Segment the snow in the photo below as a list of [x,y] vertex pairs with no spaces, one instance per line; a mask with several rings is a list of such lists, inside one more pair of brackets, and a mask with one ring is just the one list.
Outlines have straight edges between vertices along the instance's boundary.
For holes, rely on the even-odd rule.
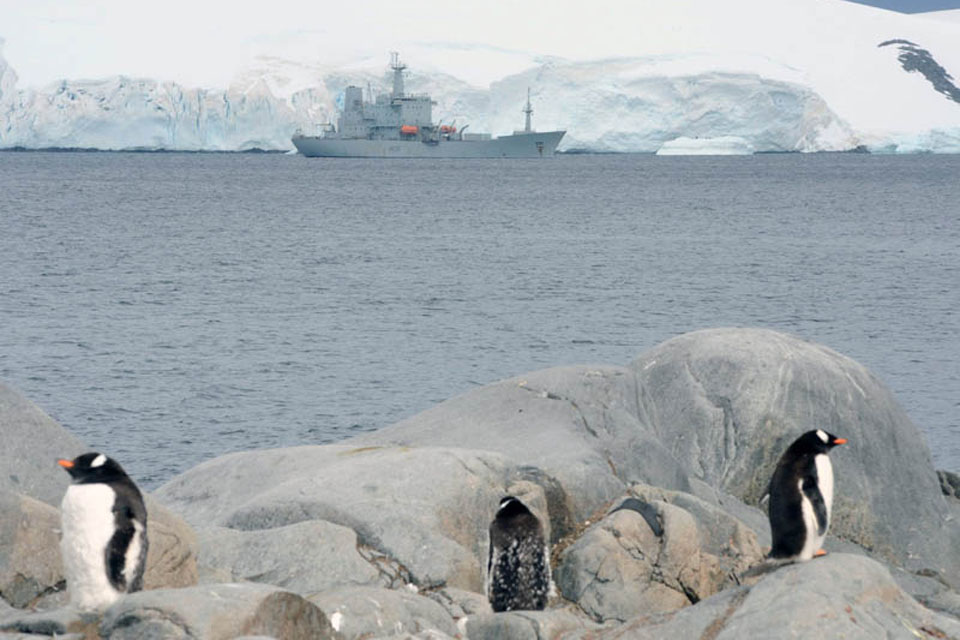
[[945,10],[941,11],[925,12],[917,15],[926,18],[956,23],[960,23],[960,9],[954,9],[952,10]]
[[376,92],[389,90],[388,50],[398,49],[408,66],[407,91],[432,94],[435,120],[501,135],[522,127],[527,86],[531,88],[535,129],[566,129],[561,149],[653,153],[681,138],[706,140],[736,137],[757,151],[838,151],[861,147],[886,153],[957,152],[960,147],[960,104],[937,90],[922,72],[904,70],[901,46],[878,46],[890,40],[908,40],[953,78],[960,78],[960,11],[906,15],[840,0],[632,0],[594,0],[587,21],[577,5],[536,0],[510,7],[515,13],[509,21],[496,9],[484,16],[459,7],[422,0],[424,14],[434,8],[446,17],[445,28],[414,32],[399,44],[387,30],[371,29],[315,41],[317,33],[302,33],[264,44],[226,88],[192,88],[175,82],[125,76],[56,82],[39,88],[18,87],[17,76],[0,55],[0,146],[239,150],[253,148],[288,150],[293,131],[315,132],[321,124],[334,120],[337,95],[350,83]]

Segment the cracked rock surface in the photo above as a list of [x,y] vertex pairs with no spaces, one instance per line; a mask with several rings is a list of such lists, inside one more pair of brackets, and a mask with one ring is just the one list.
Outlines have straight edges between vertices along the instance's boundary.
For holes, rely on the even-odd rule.
[[558,586],[566,598],[576,603],[585,613],[598,622],[614,620],[622,622],[638,615],[672,611],[689,605],[739,583],[739,574],[763,559],[754,533],[737,520],[692,495],[666,491],[643,485],[631,490],[631,496],[642,496],[642,503],[650,507],[652,522],[636,510],[625,508],[615,510],[591,527],[562,554],[556,575]]
[[890,391],[862,365],[828,348],[778,332],[759,329],[711,329],[680,335],[639,356],[631,365],[647,398],[646,413],[666,447],[684,468],[714,488],[727,492],[755,506],[766,492],[772,470],[784,449],[800,434],[816,427],[849,439],[849,444],[831,452],[836,484],[831,534],[866,548],[879,557],[913,570],[933,570],[960,586],[960,523],[952,522],[924,438],[891,395]]
[[924,608],[897,586],[887,569],[877,562],[866,557],[846,554],[831,554],[810,562],[785,566],[767,575],[755,585],[728,589],[696,605],[668,615],[638,617],[621,626],[589,637],[600,639],[708,638],[712,640],[771,637],[784,638],[843,638],[865,640],[879,638],[960,638],[960,621]]

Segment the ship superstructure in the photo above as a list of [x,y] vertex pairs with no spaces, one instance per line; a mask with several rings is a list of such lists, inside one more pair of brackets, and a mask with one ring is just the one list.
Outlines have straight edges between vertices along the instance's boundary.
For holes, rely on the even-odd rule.
[[406,68],[395,51],[391,56],[390,68],[393,72],[393,85],[390,94],[380,94],[371,102],[364,101],[361,87],[350,86],[345,89],[343,103],[335,128],[328,126],[321,136],[306,136],[298,132],[292,139],[299,152],[310,157],[537,157],[553,154],[565,131],[535,132],[531,125],[532,110],[529,91],[525,108],[525,128],[511,135],[492,138],[489,134],[465,133],[466,126],[458,130],[453,125],[434,125],[432,117],[433,100],[427,94],[409,94],[405,93],[403,73]]

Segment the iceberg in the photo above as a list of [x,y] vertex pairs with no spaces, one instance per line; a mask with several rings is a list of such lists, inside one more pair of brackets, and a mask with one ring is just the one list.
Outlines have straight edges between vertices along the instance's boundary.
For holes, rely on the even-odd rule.
[[723,136],[715,138],[696,138],[682,137],[666,142],[657,150],[656,155],[750,155],[754,153],[754,148],[748,141],[743,138],[735,136]]
[[[597,29],[568,31],[578,20],[562,7],[542,24],[566,29],[568,39],[517,31],[512,24],[489,36],[500,44],[449,43],[449,33],[405,44],[404,57],[412,65],[406,81],[408,91],[428,93],[435,99],[434,114],[441,123],[502,135],[519,127],[528,86],[531,90],[537,129],[568,131],[559,150],[661,153],[838,151],[861,149],[884,153],[957,152],[960,145],[960,89],[954,79],[960,72],[960,22],[940,16],[906,15],[837,0],[732,0],[728,3],[694,0],[654,1],[597,0],[611,10],[596,12]],[[383,54],[395,43],[369,41],[364,52],[347,54],[321,42],[303,60],[263,54],[239,72],[226,88],[204,88],[126,75],[87,80],[66,79],[39,87],[19,87],[17,75],[4,59],[0,39],[0,147],[201,150],[291,150],[293,132],[316,133],[323,124],[335,120],[337,98],[350,83],[372,93],[387,89],[390,80]]]

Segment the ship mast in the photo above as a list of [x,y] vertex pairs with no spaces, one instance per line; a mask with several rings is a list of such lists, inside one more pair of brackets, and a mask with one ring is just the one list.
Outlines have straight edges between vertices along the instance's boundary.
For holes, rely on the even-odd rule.
[[532,131],[531,126],[531,117],[533,110],[530,101],[530,89],[528,86],[527,95],[527,100],[526,105],[523,111],[525,114],[525,125],[524,132],[529,133]]
[[399,61],[399,52],[391,52],[391,59],[390,68],[394,71],[393,84],[393,89],[392,98],[398,98],[403,97],[404,93],[403,72],[407,67]]

